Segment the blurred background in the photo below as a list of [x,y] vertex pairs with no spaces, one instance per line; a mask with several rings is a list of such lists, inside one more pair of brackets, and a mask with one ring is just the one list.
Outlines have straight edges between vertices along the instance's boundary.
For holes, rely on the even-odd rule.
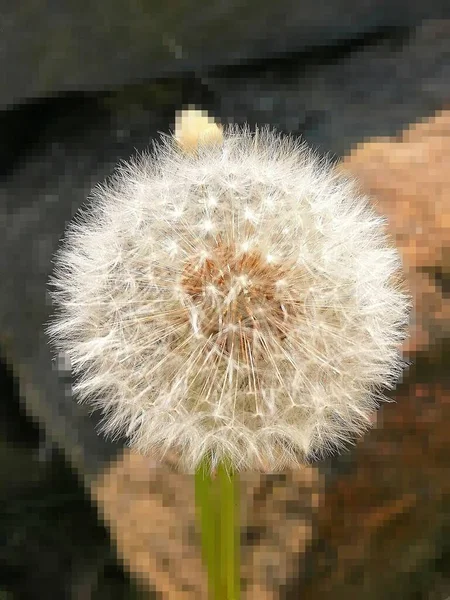
[[244,473],[241,477],[242,599],[445,600],[450,597],[449,277],[450,271],[450,7],[447,0],[329,0],[279,1],[125,0],[106,2],[23,0],[19,3],[0,1],[0,391],[0,600],[186,599],[207,597],[194,509],[193,477],[175,472],[169,456],[165,464],[131,454],[121,441],[113,443],[97,435],[98,418],[71,398],[71,378],[63,359],[52,355],[43,328],[52,311],[46,287],[54,254],[65,228],[95,184],[109,175],[118,161],[145,149],[160,132],[174,131],[176,110],[190,106],[206,110],[219,122],[270,126],[302,138],[358,176],[365,191],[373,196],[377,210],[388,217],[390,231],[403,256],[406,277],[415,301],[410,338],[403,347],[410,364],[388,403],[379,410],[374,428],[348,452],[297,472],[270,474]]

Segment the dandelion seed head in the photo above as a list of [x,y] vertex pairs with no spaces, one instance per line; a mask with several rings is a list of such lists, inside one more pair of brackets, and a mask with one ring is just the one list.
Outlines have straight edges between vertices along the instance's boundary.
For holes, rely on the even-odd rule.
[[126,435],[131,446],[143,453],[177,452],[181,469],[192,473],[207,454],[213,467],[226,456],[237,470],[266,468],[273,471],[294,467],[345,447],[370,426],[371,414],[386,397],[381,390],[394,387],[407,363],[401,358],[400,343],[405,339],[411,303],[403,285],[400,257],[383,228],[385,222],[354,183],[298,141],[265,128],[250,132],[249,127],[224,129],[222,143],[197,145],[190,129],[190,152],[182,152],[174,136],[163,137],[154,149],[120,166],[113,177],[92,192],[90,206],[68,227],[63,244],[56,256],[51,295],[57,310],[47,329],[54,346],[68,357],[76,379],[74,394],[103,412],[103,431],[110,436]]

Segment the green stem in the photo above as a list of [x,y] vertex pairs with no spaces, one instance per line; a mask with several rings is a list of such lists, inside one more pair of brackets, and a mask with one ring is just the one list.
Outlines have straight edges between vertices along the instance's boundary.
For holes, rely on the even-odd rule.
[[195,497],[197,512],[197,517],[200,523],[202,546],[202,558],[207,570],[208,577],[209,595],[211,598],[215,598],[218,579],[216,553],[217,548],[216,533],[216,524],[215,503],[213,495],[213,480],[210,473],[208,460],[206,458],[198,468],[195,474]]
[[240,544],[239,501],[239,492],[237,482],[237,475],[233,470],[231,464],[226,464],[222,463],[219,467],[217,477],[220,490],[221,522],[221,542],[220,546],[222,554],[221,559],[222,572],[221,573],[224,586],[224,600],[239,600],[240,594],[240,563],[239,556]]
[[239,500],[238,477],[228,460],[219,464],[215,477],[211,477],[209,461],[206,457],[195,473],[195,491],[197,512],[201,528],[202,544],[202,557],[208,573],[209,595],[210,600],[240,600],[240,571]]

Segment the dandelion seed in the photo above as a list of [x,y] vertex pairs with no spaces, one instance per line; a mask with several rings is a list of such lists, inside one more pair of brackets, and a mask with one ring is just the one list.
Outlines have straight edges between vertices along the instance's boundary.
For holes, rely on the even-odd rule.
[[264,127],[252,134],[248,128],[230,127],[221,132],[209,121],[202,135],[213,143],[200,145],[193,129],[186,126],[184,152],[174,136],[163,137],[152,153],[141,155],[92,192],[92,205],[67,230],[64,242],[57,254],[51,294],[58,311],[47,329],[54,346],[76,366],[78,398],[99,407],[104,413],[103,429],[108,435],[127,434],[130,445],[143,453],[177,452],[180,468],[193,473],[208,453],[213,467],[226,457],[235,470],[268,468],[274,471],[295,466],[343,447],[367,429],[371,414],[385,398],[381,389],[393,386],[407,364],[401,357],[400,342],[405,338],[411,304],[401,276],[401,259],[383,228],[386,219],[378,216],[356,184],[312,153],[304,144]]

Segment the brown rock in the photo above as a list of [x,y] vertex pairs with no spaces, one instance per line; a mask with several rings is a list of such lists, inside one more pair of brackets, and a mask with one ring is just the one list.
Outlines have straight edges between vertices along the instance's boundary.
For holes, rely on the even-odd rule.
[[450,111],[444,111],[429,121],[412,125],[398,138],[378,139],[357,147],[343,163],[342,167],[358,177],[364,191],[373,196],[376,210],[389,218],[388,229],[401,253],[408,284],[414,299],[414,319],[411,330],[411,337],[403,348],[409,353],[424,349],[448,337],[450,330],[450,304],[445,296],[440,282],[447,277],[450,269],[450,201],[449,197],[450,185]]

